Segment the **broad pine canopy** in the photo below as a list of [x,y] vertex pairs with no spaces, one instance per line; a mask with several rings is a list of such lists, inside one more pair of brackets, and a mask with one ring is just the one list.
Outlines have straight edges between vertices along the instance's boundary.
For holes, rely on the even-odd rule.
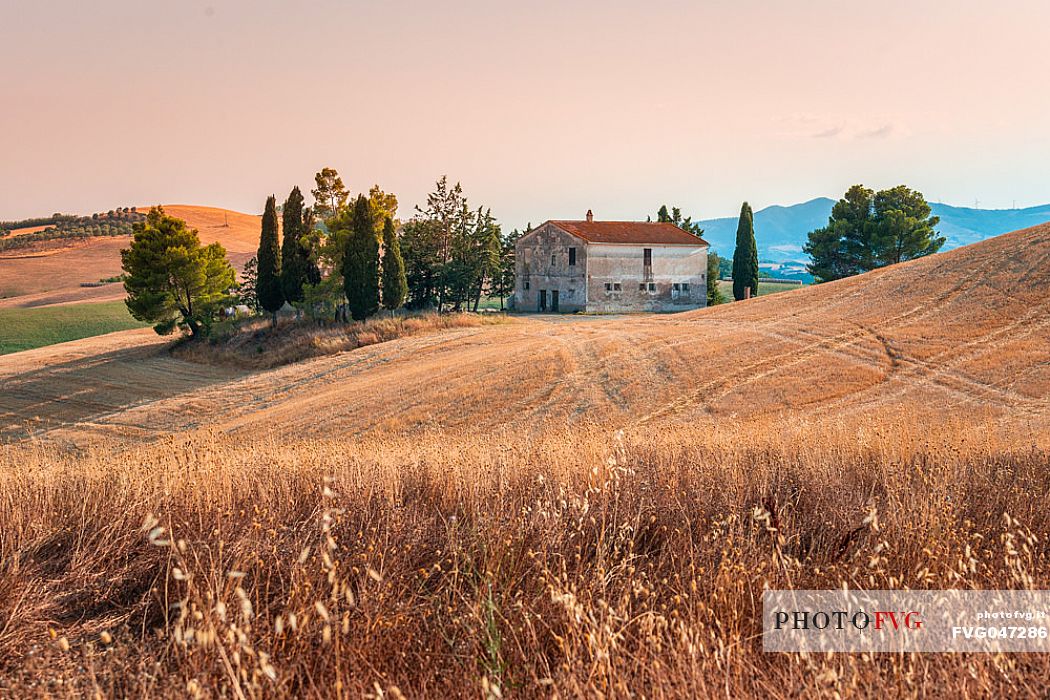
[[125,276],[124,285],[127,292],[126,306],[136,319],[153,324],[159,334],[168,335],[177,327],[186,327],[193,336],[212,321],[236,285],[236,274],[226,258],[226,250],[218,243],[202,246],[196,230],[189,229],[184,221],[165,214],[161,207],[153,207],[145,222],[135,224],[131,247],[121,251],[122,265]]

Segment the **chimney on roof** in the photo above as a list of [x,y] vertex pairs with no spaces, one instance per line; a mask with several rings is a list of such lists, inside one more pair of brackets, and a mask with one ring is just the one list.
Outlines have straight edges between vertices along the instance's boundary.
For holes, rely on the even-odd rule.
[[593,222],[593,214],[592,212],[589,208],[586,214],[586,221],[589,222]]

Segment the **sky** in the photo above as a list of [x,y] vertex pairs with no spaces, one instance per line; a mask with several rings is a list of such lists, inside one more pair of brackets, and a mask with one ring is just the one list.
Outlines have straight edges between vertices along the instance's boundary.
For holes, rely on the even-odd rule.
[[1046,52],[1050,4],[1044,0],[879,0],[708,0],[475,2],[207,0],[4,1],[0,8],[0,220],[162,203],[189,203],[260,212],[270,192],[283,199],[295,184],[308,192],[316,170],[334,166],[355,193],[376,184],[398,195],[406,218],[442,174],[461,183],[471,204],[488,206],[507,229],[556,218],[582,218],[588,208],[600,219],[642,219],[666,202],[697,218],[735,215],[744,199],[756,208],[842,194],[853,183],[882,187],[908,183],[934,201],[999,209],[1050,202],[1050,56]]

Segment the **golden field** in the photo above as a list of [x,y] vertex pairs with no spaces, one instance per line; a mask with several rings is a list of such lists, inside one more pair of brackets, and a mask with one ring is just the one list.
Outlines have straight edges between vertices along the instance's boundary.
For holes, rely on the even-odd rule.
[[150,331],[131,331],[0,357],[0,696],[323,697],[748,697],[1042,697],[1050,664],[1040,655],[770,655],[761,652],[761,593],[764,588],[1048,588],[1050,458],[1050,227],[1039,227],[839,282],[676,316],[530,318],[426,332],[273,369],[256,371],[180,360]]

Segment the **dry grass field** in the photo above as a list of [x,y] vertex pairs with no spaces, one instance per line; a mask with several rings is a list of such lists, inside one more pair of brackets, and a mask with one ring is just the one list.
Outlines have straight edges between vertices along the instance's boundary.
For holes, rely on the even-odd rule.
[[47,229],[50,225],[40,225],[36,226],[25,227],[11,230],[7,235],[16,236],[36,233]]
[[[80,239],[45,242],[38,248],[0,253],[0,307],[24,307],[123,299],[124,293],[121,284],[111,284],[99,287],[81,287],[121,274],[120,250],[129,245],[130,237]],[[182,205],[164,205],[166,211],[187,221],[191,228],[197,228],[203,243],[220,242],[226,247],[231,260],[239,270],[257,249],[261,217],[217,208]],[[20,229],[11,235],[31,235],[31,229]]]
[[36,306],[85,300],[101,301],[121,298],[123,293],[121,285],[87,288],[79,286],[121,274],[120,250],[128,245],[130,239],[124,237],[110,238],[106,237],[75,241],[55,241],[43,250],[10,251],[0,254],[0,306]]
[[215,242],[221,243],[226,249],[232,262],[239,270],[247,260],[254,255],[258,247],[261,227],[261,216],[233,211],[220,208],[191,205],[167,204],[164,207],[166,213],[186,221],[189,226],[198,230],[202,243],[206,245]]
[[673,316],[517,318],[508,323],[423,333],[260,372],[175,358],[151,331],[131,331],[0,357],[0,687],[0,696],[343,697],[870,697],[1043,697],[1050,663],[1040,655],[769,655],[761,653],[760,612],[763,587],[1050,588],[1050,471],[1050,225],[851,279]]
[[[473,431],[509,426],[528,436],[565,424],[595,424],[611,430],[637,425],[689,425],[708,431],[728,421],[822,419],[870,424],[895,416],[902,408],[921,405],[932,419],[954,418],[985,434],[1021,432],[1046,447],[1050,407],[1050,226],[1005,235],[967,248],[837,282],[685,314],[623,317],[518,317],[513,323],[415,336],[275,369],[184,388],[180,377],[196,373],[196,366],[166,354],[151,338],[148,347],[130,339],[115,351],[94,355],[90,339],[0,359],[0,379],[8,388],[0,398],[0,422],[40,421],[35,435],[81,443],[101,437],[159,437],[206,424],[219,431],[254,433],[268,428],[299,436],[382,431],[399,433],[427,428]],[[99,364],[112,364],[149,399],[134,401],[122,391],[111,397],[95,378]],[[44,402],[64,397],[61,421],[49,421]]]

